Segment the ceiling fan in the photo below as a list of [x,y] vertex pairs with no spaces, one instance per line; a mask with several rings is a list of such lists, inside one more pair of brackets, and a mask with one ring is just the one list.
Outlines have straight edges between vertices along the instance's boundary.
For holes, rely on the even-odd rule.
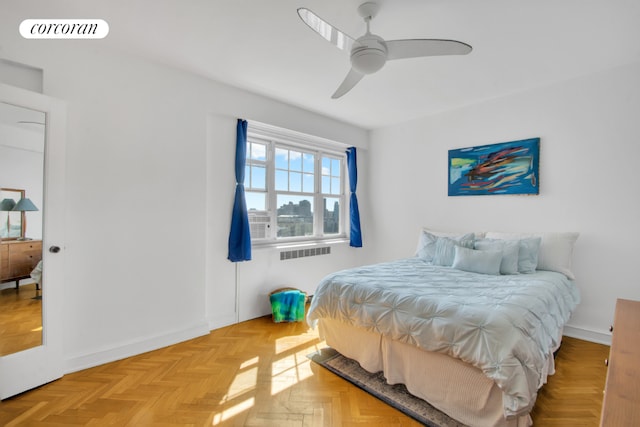
[[335,99],[341,97],[354,87],[365,75],[373,73],[381,69],[387,60],[391,60],[418,57],[448,55],[464,55],[470,53],[473,47],[461,41],[437,39],[410,39],[385,41],[380,36],[370,33],[370,22],[376,15],[379,9],[379,4],[375,2],[365,2],[358,7],[358,13],[365,21],[367,29],[364,35],[356,39],[339,30],[319,17],[307,8],[301,8],[297,10],[299,16],[310,28],[340,49],[350,53],[351,69],[342,83],[331,97]]

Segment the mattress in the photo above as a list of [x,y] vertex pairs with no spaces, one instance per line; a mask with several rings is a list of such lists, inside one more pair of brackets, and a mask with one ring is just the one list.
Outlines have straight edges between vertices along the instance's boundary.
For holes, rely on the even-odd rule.
[[419,258],[410,258],[337,272],[323,279],[316,290],[307,318],[310,325],[315,326],[319,319],[334,319],[343,323],[422,350],[446,355],[477,368],[501,390],[504,416],[510,418],[528,414],[533,406],[538,388],[546,382],[553,350],[557,348],[561,331],[579,301],[579,294],[574,282],[560,273],[545,271],[528,274],[496,276],[460,271],[449,267],[435,266]]

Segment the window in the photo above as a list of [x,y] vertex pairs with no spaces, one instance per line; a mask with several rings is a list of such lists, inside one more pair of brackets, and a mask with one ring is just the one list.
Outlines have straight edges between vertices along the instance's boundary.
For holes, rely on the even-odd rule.
[[323,145],[314,141],[312,137],[303,138],[299,135],[282,130],[275,131],[271,128],[263,129],[262,126],[250,123],[247,140],[247,150],[245,176],[245,191],[252,239],[254,243],[290,242],[345,237],[344,218],[345,187],[344,183],[346,156],[337,145]]

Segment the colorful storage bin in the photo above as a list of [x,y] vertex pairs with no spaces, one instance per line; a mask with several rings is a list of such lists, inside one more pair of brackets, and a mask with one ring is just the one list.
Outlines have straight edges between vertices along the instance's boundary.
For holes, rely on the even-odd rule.
[[287,322],[299,322],[304,320],[305,316],[305,311],[306,293],[294,288],[287,287],[277,289],[269,294],[272,310],[272,315],[274,323]]

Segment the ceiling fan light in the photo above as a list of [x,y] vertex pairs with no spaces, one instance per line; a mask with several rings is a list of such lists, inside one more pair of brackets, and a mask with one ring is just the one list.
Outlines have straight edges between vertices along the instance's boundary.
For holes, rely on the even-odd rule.
[[351,56],[352,67],[357,71],[364,74],[371,74],[377,71],[383,67],[387,58],[386,51],[370,48],[353,52]]

